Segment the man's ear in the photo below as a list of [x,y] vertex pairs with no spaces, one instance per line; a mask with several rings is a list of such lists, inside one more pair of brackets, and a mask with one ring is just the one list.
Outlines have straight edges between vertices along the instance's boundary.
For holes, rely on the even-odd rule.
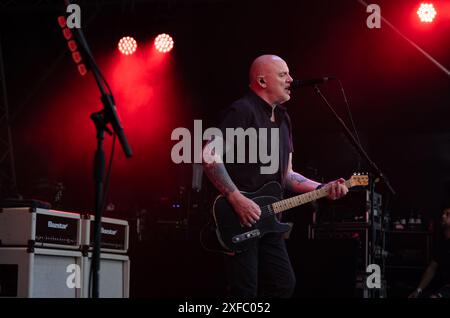
[[267,85],[264,79],[265,78],[261,76],[259,77],[258,78],[258,83],[261,87],[265,88]]

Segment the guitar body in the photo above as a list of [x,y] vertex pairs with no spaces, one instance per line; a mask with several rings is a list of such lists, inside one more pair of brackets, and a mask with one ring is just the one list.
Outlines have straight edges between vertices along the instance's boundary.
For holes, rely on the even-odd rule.
[[[252,193],[242,192],[243,195],[257,203],[261,208],[262,213],[259,221],[249,227],[242,225],[236,213],[224,196],[218,196],[215,201],[213,207],[213,214],[216,226],[216,236],[223,247],[229,251],[234,252],[244,251],[254,246],[258,239],[271,232],[283,233],[291,229],[288,224],[279,222],[275,214],[288,210],[301,205],[328,196],[330,191],[329,187],[325,187],[318,189],[287,199],[282,200],[282,189],[280,184],[276,182],[269,182],[257,191]],[[349,188],[357,186],[367,186],[369,182],[368,175],[356,174],[344,182],[345,186]]]
[[[250,227],[245,226],[240,223],[240,220],[234,210],[225,197],[221,195],[216,198],[213,207],[213,215],[215,220],[217,237],[224,248],[232,252],[244,251],[254,246],[257,240],[267,233],[274,232],[282,233],[287,232],[291,227],[287,224],[279,222],[275,215],[262,218]],[[257,191],[252,193],[242,192],[243,195],[252,200],[261,207],[267,206],[282,199],[282,189],[280,184],[276,182],[269,182]]]

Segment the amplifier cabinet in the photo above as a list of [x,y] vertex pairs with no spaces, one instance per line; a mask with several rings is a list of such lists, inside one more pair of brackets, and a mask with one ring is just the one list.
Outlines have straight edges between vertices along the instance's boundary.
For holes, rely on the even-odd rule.
[[[99,298],[129,298],[130,273],[130,261],[129,256],[117,254],[101,253],[100,256],[99,290]],[[92,253],[88,253],[88,257],[83,257],[83,270],[84,268],[83,278],[84,284],[82,297],[87,298],[89,297],[89,288],[92,287],[92,276],[89,284],[90,278]]]
[[[101,240],[101,252],[120,253],[127,253],[129,245],[129,226],[128,221],[117,219],[104,217],[102,218],[101,233],[102,231]],[[94,216],[89,215],[87,216],[83,216],[82,223],[82,245],[88,246],[90,251],[92,251],[94,240]]]
[[0,297],[39,298],[79,298],[82,296],[83,276],[83,259],[81,251],[36,248],[31,251],[28,247],[2,247],[0,250]]
[[79,249],[81,244],[81,217],[79,214],[47,209],[22,207],[16,208],[4,208],[0,209],[0,246],[5,247],[45,247],[67,249]]
[[334,226],[328,225],[310,225],[309,230],[309,239],[318,240],[353,240],[356,244],[356,252],[357,268],[359,272],[364,272],[371,261],[370,252],[370,227],[364,224],[357,226],[349,226],[346,224],[335,224]]

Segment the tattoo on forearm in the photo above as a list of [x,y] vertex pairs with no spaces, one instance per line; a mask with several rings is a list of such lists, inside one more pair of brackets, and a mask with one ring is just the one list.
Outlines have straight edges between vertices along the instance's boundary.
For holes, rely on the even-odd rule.
[[224,163],[218,163],[214,162],[210,164],[204,164],[204,170],[207,175],[217,189],[225,196],[233,192],[237,189],[225,168]]
[[308,181],[308,179],[304,177],[297,173],[292,173],[289,175],[289,179],[294,183],[300,184],[304,183]]
[[307,182],[310,181],[309,179],[297,173],[293,172],[292,172],[290,173],[289,173],[286,179],[287,179],[286,186],[291,190],[295,190],[296,188],[296,186],[298,186]]

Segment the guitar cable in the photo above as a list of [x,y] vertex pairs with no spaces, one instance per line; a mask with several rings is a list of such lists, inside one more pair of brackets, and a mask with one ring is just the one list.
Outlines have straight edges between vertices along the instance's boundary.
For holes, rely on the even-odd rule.
[[208,247],[204,244],[204,235],[205,231],[209,228],[215,228],[214,224],[213,224],[211,215],[210,214],[209,220],[205,223],[200,231],[199,235],[199,239],[201,247],[207,252],[218,253],[230,256],[233,256],[237,253],[233,252],[228,252],[224,250],[217,249],[213,249]]

